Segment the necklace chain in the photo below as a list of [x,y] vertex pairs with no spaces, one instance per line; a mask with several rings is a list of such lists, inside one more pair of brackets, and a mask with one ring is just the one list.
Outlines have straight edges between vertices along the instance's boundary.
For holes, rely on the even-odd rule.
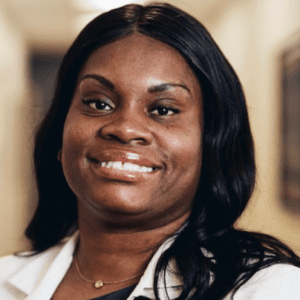
[[112,281],[112,282],[100,280],[94,281],[96,280],[90,280],[84,277],[81,273],[79,269],[78,263],[76,257],[77,256],[74,256],[74,260],[76,269],[78,274],[82,280],[87,281],[85,282],[93,283],[95,288],[100,288],[105,284],[113,284],[122,283],[138,277],[142,275],[145,272],[140,273],[129,278],[118,281]]

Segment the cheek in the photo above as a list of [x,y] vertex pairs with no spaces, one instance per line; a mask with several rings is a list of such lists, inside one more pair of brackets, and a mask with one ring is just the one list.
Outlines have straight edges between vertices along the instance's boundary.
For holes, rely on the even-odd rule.
[[158,192],[157,199],[163,199],[162,203],[168,202],[173,208],[173,206],[177,209],[185,211],[189,209],[192,202],[198,186],[201,169],[202,153],[202,137],[201,130],[185,130],[177,131],[176,134],[171,134],[171,127],[168,134],[167,132],[164,139],[166,152],[168,158],[169,164],[167,164],[167,170],[160,183],[161,188]]
[[170,164],[168,172],[167,178],[169,178],[171,184],[175,184],[176,188],[184,190],[193,187],[193,188],[197,186],[200,174],[201,169],[202,153],[202,138],[201,127],[195,128],[187,126],[183,126],[180,130],[177,130],[171,133],[171,129],[164,135],[164,139],[166,152],[169,157]]
[[81,120],[72,114],[69,114],[66,120],[63,133],[62,158],[62,164],[63,170],[65,177],[69,184],[71,188],[75,185],[79,184],[80,172],[83,167],[84,162],[83,158],[89,143],[89,131],[82,127]]
[[173,150],[173,152],[176,156],[176,159],[179,164],[188,168],[195,164],[199,164],[201,160],[202,144],[202,137],[201,130],[191,128],[191,129],[179,132],[171,138],[169,142],[170,146]]
[[88,144],[91,138],[91,126],[85,121],[77,115],[70,112],[67,117],[64,127],[63,136],[63,153],[69,156],[73,156],[80,152],[84,151]]

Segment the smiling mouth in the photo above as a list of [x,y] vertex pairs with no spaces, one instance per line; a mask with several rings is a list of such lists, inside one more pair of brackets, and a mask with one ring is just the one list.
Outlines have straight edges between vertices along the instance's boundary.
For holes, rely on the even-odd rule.
[[97,160],[93,158],[89,158],[89,161],[95,163],[100,166],[107,169],[113,169],[118,170],[135,172],[146,173],[154,172],[157,168],[153,167],[149,167],[140,165],[134,164],[128,162],[116,161],[104,161],[102,162]]

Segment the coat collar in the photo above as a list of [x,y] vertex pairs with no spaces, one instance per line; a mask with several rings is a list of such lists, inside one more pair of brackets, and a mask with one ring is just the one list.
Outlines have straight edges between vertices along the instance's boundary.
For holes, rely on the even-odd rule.
[[[151,299],[155,299],[153,286],[154,280],[155,269],[159,259],[163,253],[165,251],[171,246],[175,238],[171,237],[162,244],[152,258],[138,284],[130,296],[127,300],[132,300],[138,296],[143,296],[147,297]],[[160,276],[158,282],[158,289],[159,295],[161,300],[168,299],[172,299],[178,297],[182,289],[182,278],[178,274],[176,264],[174,260],[171,260],[169,263],[166,274],[165,281],[163,277],[164,276]],[[166,295],[165,284],[166,283],[167,293]]]
[[[33,300],[50,299],[68,270],[72,262],[75,249],[79,236],[78,230],[69,240],[62,244],[51,248],[40,254],[32,257],[24,258],[19,258],[26,260],[24,267],[8,280],[9,284],[26,294],[27,296],[26,300]],[[174,240],[174,237],[171,237],[162,244],[152,258],[138,284],[127,300],[132,300],[138,296],[144,296],[154,300],[153,284],[155,268],[159,259],[164,251],[170,247]],[[174,261],[170,261],[166,276],[166,285],[170,299],[177,297],[181,291],[182,287],[182,281],[180,276],[176,275],[176,265]],[[164,286],[164,278],[160,277],[158,283],[158,288],[161,299],[168,299]]]
[[50,299],[52,295],[65,275],[70,266],[73,259],[73,255],[79,234],[77,232],[66,242],[51,248],[44,252],[35,256],[27,258],[21,258],[19,259],[29,260],[25,266],[8,281],[11,285],[17,288],[29,296],[25,299],[27,300]]

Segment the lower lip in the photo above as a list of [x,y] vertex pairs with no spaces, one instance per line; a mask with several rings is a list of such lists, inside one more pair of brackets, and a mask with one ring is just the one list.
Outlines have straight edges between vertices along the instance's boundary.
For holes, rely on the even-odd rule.
[[157,169],[152,172],[138,172],[125,170],[121,170],[113,168],[109,168],[103,167],[96,163],[97,162],[91,162],[90,160],[89,164],[92,169],[97,176],[100,176],[111,180],[123,182],[140,182],[145,181],[151,178],[157,173],[158,169]]

